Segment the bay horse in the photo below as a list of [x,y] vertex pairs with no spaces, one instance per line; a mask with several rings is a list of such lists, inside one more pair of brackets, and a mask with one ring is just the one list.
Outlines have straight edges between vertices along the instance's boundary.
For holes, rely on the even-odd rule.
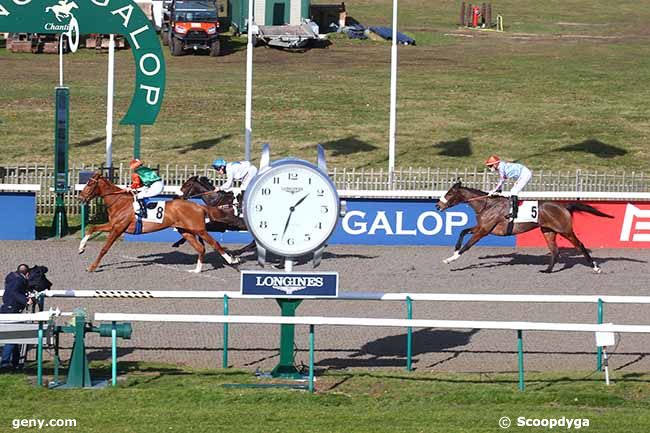
[[[233,192],[215,191],[212,183],[206,176],[192,176],[185,181],[181,187],[182,198],[186,199],[195,198],[201,198],[208,207],[210,222],[206,225],[206,229],[213,232],[238,231],[247,231],[248,229],[243,218],[235,215],[233,202],[234,196]],[[231,252],[237,256],[248,251],[255,249],[255,241],[252,242],[238,250]],[[185,242],[185,238],[182,238],[172,245],[176,248]]]
[[[133,197],[132,193],[115,185],[100,173],[95,173],[89,180],[79,196],[83,204],[99,196],[103,199],[108,211],[109,223],[90,227],[79,245],[79,254],[83,254],[87,242],[93,233],[100,232],[108,232],[108,238],[95,261],[87,268],[87,272],[93,272],[98,266],[101,260],[117,239],[124,233],[136,234],[136,217],[133,207]],[[208,234],[205,225],[205,219],[209,211],[203,206],[189,201],[175,199],[166,202],[162,224],[143,220],[141,233],[149,233],[172,227],[176,228],[198,253],[198,258],[196,268],[190,272],[198,273],[201,271],[205,253],[205,247],[196,240],[197,236],[205,241],[217,251],[229,265],[235,265],[240,261],[226,252],[219,243]]]
[[[573,230],[572,213],[577,212],[585,212],[599,217],[612,218],[614,217],[604,213],[593,207],[586,204],[577,202],[567,203],[560,203],[552,201],[538,201],[538,222],[511,223],[506,216],[510,209],[510,200],[503,196],[491,196],[480,190],[462,186],[458,180],[437,203],[436,207],[441,211],[462,203],[467,203],[476,213],[477,224],[473,227],[462,230],[457,241],[454,254],[442,262],[448,264],[456,260],[481,239],[489,234],[500,236],[509,236],[527,232],[539,227],[543,234],[551,254],[550,261],[547,268],[543,272],[550,273],[555,265],[559,253],[556,241],[556,235],[558,234],[570,241],[585,257],[594,272],[599,274],[601,270]],[[471,238],[462,246],[463,240],[468,233],[472,233]]]

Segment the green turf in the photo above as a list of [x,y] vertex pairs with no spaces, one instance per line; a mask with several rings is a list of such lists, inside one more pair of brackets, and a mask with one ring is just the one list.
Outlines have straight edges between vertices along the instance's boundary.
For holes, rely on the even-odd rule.
[[[337,372],[318,377],[316,393],[285,389],[264,389],[223,386],[229,384],[260,384],[250,372],[191,370],[161,365],[127,365],[118,389],[89,390],[47,390],[34,388],[30,382],[34,379],[21,375],[0,375],[0,427],[1,431],[11,431],[12,420],[21,418],[76,419],[77,428],[56,428],[58,432],[236,432],[443,432],[499,432],[498,420],[507,415],[515,424],[518,417],[544,418],[589,419],[589,432],[626,433],[646,432],[650,427],[650,375],[614,373],[615,384],[606,387],[599,373],[527,374],[527,388],[523,393],[518,390],[516,374],[459,374],[380,372]],[[508,431],[549,431],[541,428],[522,428],[513,426]]]
[[[461,168],[478,166],[490,152],[525,162],[533,169],[645,170],[649,163],[650,124],[645,83],[650,82],[650,10],[633,1],[577,1],[519,2],[513,1],[493,2],[494,13],[504,15],[505,33],[458,30],[459,1],[400,1],[400,29],[417,38],[418,46],[399,48],[397,167]],[[387,167],[390,44],[382,41],[354,41],[335,34],[329,47],[296,54],[263,48],[255,49],[253,154],[257,157],[262,143],[270,142],[274,157],[290,155],[314,159],[316,143],[324,143],[331,167]],[[231,42],[227,54],[216,59],[205,56],[170,57],[165,47],[168,77],[164,105],[156,125],[143,128],[143,157],[150,163],[206,164],[216,157],[231,159],[244,157],[244,39]],[[0,164],[52,161],[53,91],[58,76],[56,56],[7,53],[0,49],[0,129],[2,149]],[[105,144],[105,103],[106,55],[84,50],[65,57],[67,83],[71,88],[71,159],[76,162],[101,163]],[[133,61],[128,50],[117,53],[116,120],[124,114],[133,90]],[[391,1],[362,0],[347,5],[349,14],[366,25],[390,25]],[[114,142],[115,162],[124,162],[130,157],[133,138],[132,127],[116,126]]]

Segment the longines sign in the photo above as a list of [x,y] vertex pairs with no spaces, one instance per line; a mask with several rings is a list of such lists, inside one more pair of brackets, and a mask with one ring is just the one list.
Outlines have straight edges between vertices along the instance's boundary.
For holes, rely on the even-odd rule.
[[139,7],[130,0],[0,0],[0,32],[50,33],[61,33],[66,34],[74,51],[78,42],[79,34],[99,33],[104,34],[122,34],[128,41],[134,54],[136,70],[135,91],[129,108],[121,124],[153,124],[160,110],[163,98],[165,83],[165,70],[164,59],[158,37],[150,22]]
[[272,298],[307,298],[338,297],[338,273],[334,272],[293,272],[289,273],[285,272],[273,272],[241,271],[241,294],[249,296],[254,296]]

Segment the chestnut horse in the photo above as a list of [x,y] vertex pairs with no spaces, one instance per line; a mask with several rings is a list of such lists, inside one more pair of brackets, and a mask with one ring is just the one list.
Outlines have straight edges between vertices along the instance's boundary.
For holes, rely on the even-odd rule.
[[[559,234],[568,240],[584,255],[594,272],[599,273],[600,269],[573,230],[572,217],[573,212],[586,212],[600,217],[613,218],[591,206],[577,202],[565,204],[551,201],[538,201],[538,222],[511,223],[506,217],[509,212],[510,203],[508,198],[501,196],[489,196],[484,192],[476,189],[465,187],[458,180],[444,196],[440,198],[436,206],[441,211],[461,203],[467,203],[476,213],[477,224],[473,227],[462,230],[455,246],[455,253],[443,262],[448,264],[456,260],[481,239],[489,234],[500,236],[516,235],[540,227],[551,253],[549,265],[543,272],[551,272],[558,258],[558,249],[555,236]],[[468,233],[472,233],[470,240],[463,246],[463,239]]]
[[[87,242],[93,233],[100,232],[108,232],[108,238],[95,261],[87,268],[87,272],[93,272],[98,266],[101,260],[117,239],[124,233],[136,234],[136,217],[133,207],[133,196],[130,192],[115,185],[99,173],[95,173],[89,180],[79,196],[81,201],[85,203],[96,197],[101,196],[108,210],[109,223],[91,227],[81,241],[79,248],[79,254],[83,254]],[[208,215],[208,211],[204,206],[188,201],[175,199],[166,202],[162,224],[143,220],[141,233],[150,233],[170,227],[175,227],[199,254],[196,268],[190,272],[199,273],[201,270],[206,248],[196,240],[197,236],[217,250],[228,264],[233,265],[238,263],[238,259],[232,257],[222,248],[220,244],[209,235],[205,227],[205,220]]]

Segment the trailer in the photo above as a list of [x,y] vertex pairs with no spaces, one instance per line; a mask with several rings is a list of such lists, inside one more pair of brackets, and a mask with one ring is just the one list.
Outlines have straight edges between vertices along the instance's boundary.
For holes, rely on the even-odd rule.
[[306,20],[299,25],[276,25],[272,26],[260,25],[253,27],[253,45],[257,46],[263,43],[272,47],[287,49],[301,49],[307,47],[311,42],[321,39],[318,32],[318,26],[312,21]]

